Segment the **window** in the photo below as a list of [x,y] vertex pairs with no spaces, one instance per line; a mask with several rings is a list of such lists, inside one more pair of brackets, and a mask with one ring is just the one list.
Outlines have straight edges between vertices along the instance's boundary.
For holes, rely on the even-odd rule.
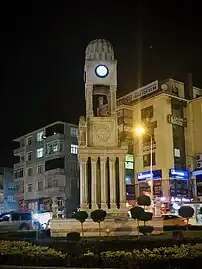
[[38,191],[44,190],[43,189],[43,181],[39,181],[38,184]]
[[57,152],[58,150],[58,142],[56,141],[55,140],[52,144],[52,146],[53,152]]
[[27,176],[32,176],[32,167],[29,167],[27,170]]
[[53,141],[51,142],[46,144],[46,154],[51,154],[60,150],[59,147],[60,146],[60,142],[58,141]]
[[52,180],[53,185],[52,183],[53,188],[54,187],[57,187],[58,186],[58,182],[57,179],[56,179]]
[[125,168],[128,169],[133,169],[134,165],[134,160],[133,155],[127,154],[126,157],[125,164]]
[[148,121],[152,119],[153,117],[153,106],[148,106],[150,107],[147,107],[141,110],[141,118],[142,122]]
[[44,166],[45,165],[41,164],[37,166],[37,174],[42,174],[44,171]]
[[44,131],[40,131],[36,134],[36,138],[37,142],[43,141]]
[[78,162],[71,162],[70,165],[70,170],[73,171],[79,171],[79,166]]
[[[143,155],[143,167],[147,167],[151,165],[151,161],[150,163],[151,159],[151,154],[149,153],[150,154]],[[152,155],[152,165],[156,165],[155,154],[155,152],[153,152]]]
[[14,171],[14,176],[15,180],[17,178],[22,178],[24,175],[24,170],[25,169],[21,168]]
[[27,190],[28,192],[32,192],[32,184],[28,184],[27,186]]
[[74,154],[78,154],[78,145],[71,144],[71,153]]
[[32,152],[28,152],[27,155],[27,161],[31,161],[32,159]]
[[71,136],[77,137],[78,133],[78,129],[74,127],[71,127],[70,134],[71,132]]
[[152,137],[152,141],[154,141],[154,127],[152,126],[153,127],[148,127],[147,130],[147,134],[146,132],[143,136],[143,144],[146,144],[151,142],[151,135]]
[[24,162],[25,158],[24,159],[24,154],[23,154],[21,155],[20,156],[20,162]]
[[27,145],[30,146],[32,145],[32,137],[31,136],[27,138]]
[[37,158],[42,158],[44,154],[44,151],[43,146],[42,148],[38,148],[37,151]]

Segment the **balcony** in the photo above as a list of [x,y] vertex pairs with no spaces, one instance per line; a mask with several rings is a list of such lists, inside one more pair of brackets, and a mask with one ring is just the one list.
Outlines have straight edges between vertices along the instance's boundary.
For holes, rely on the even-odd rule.
[[55,134],[54,134],[50,136],[46,137],[45,141],[46,143],[54,140],[59,140],[64,141],[65,139],[65,134],[57,133]]
[[21,147],[14,149],[14,155],[18,156],[19,155],[23,152],[24,152],[25,148],[24,146],[22,147]]
[[16,169],[20,168],[24,166],[24,162],[18,162],[20,163],[15,163],[14,165],[14,169]]
[[45,170],[44,175],[48,177],[54,176],[53,177],[57,175],[65,175],[65,170],[64,169],[56,168],[58,169],[54,169],[47,171],[46,172]]
[[38,199],[44,197],[57,197],[64,196],[65,189],[64,185],[63,187],[61,186],[62,187],[57,187],[45,188],[42,190],[34,190],[31,192],[26,192],[25,195],[25,200],[31,200]]

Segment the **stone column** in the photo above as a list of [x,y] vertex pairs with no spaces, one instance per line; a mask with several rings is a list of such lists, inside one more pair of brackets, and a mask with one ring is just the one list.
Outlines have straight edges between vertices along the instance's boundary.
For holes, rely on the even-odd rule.
[[91,208],[93,209],[97,209],[97,188],[96,184],[97,178],[97,157],[91,157]]
[[88,158],[87,157],[85,158],[82,157],[80,160],[80,202],[81,208],[86,208],[88,204],[88,186],[87,169],[87,162]]
[[85,92],[86,106],[86,115],[89,116],[93,116],[93,96],[92,98],[93,94],[93,85],[89,84],[87,84],[85,88]]
[[115,85],[111,85],[110,88],[110,101],[111,107],[110,105],[111,110],[110,112],[112,116],[115,116],[117,112],[116,109],[116,94],[117,86]]
[[118,207],[116,205],[116,179],[115,174],[116,176],[115,171],[115,162],[116,158],[114,157],[109,157],[109,167],[110,183],[110,208],[114,208]]
[[119,181],[120,197],[120,207],[126,207],[126,188],[125,171],[125,156],[121,156],[120,158],[119,156]]
[[107,158],[105,157],[100,157],[100,164],[101,180],[101,207],[102,209],[106,209],[107,207],[107,186],[106,169],[106,164]]

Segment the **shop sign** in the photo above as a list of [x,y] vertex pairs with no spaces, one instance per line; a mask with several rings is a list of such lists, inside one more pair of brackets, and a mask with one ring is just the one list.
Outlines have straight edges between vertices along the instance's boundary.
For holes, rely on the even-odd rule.
[[173,168],[169,170],[169,177],[175,179],[189,179],[189,174],[188,170],[175,169]]
[[152,171],[152,175],[151,177],[151,172],[149,171],[141,172],[137,174],[137,177],[138,181],[142,181],[149,180],[152,178],[153,179],[161,179],[162,177],[162,170],[154,170]]
[[186,118],[182,118],[171,115],[168,115],[167,118],[169,124],[171,124],[183,127],[187,127],[187,120]]

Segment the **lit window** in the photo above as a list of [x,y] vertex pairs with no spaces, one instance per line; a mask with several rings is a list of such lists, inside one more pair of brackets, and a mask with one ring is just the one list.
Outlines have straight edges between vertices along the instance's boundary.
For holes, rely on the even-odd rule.
[[37,166],[37,174],[42,174],[43,172],[43,168],[44,168],[43,164],[41,164]]
[[74,154],[78,154],[78,145],[71,144],[71,153]]
[[42,148],[38,148],[37,151],[37,158],[42,158],[44,154],[44,149]]
[[32,184],[28,184],[27,186],[27,190],[28,192],[32,192]]
[[59,151],[58,150],[58,145],[57,141],[54,141],[52,144],[52,150],[55,152]]
[[36,139],[38,142],[43,140],[44,132],[45,131],[41,131],[37,133],[36,138]]
[[32,167],[29,167],[27,170],[27,176],[32,176]]
[[70,133],[71,131],[71,136],[77,137],[78,133],[78,129],[74,127],[71,127]]

